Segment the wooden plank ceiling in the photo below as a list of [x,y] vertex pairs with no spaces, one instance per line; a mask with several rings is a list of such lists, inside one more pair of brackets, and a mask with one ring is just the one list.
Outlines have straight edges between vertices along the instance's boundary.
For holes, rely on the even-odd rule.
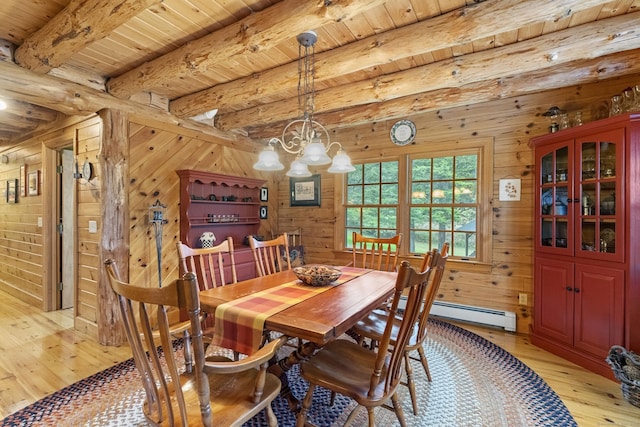
[[[209,131],[228,139],[261,138],[278,134],[286,121],[298,117],[298,33],[311,29],[317,33],[315,119],[331,128],[406,116],[423,111],[475,103],[557,87],[640,73],[640,0],[601,1],[593,0],[323,0],[3,0],[0,4],[0,95],[9,107],[0,113],[0,145],[12,145],[49,128],[66,116],[85,115],[103,108],[117,108]],[[196,124],[191,118],[216,109],[215,119]]]

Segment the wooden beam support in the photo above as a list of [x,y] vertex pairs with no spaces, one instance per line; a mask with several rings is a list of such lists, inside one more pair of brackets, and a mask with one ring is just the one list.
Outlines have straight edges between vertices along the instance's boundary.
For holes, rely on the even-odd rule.
[[[328,128],[340,127],[346,124],[350,126],[400,118],[413,114],[471,105],[565,87],[569,81],[574,85],[586,84],[636,73],[640,76],[640,63],[637,59],[640,52],[637,50],[591,60],[576,61],[556,68],[551,72],[546,69],[506,78],[474,83],[458,88],[447,88],[404,97],[385,102],[354,107],[318,115],[315,118]],[[249,136],[255,139],[265,139],[280,134],[286,122],[281,122],[249,129]]]
[[157,121],[201,132],[219,139],[222,145],[228,145],[241,150],[251,151],[255,149],[253,141],[246,137],[238,134],[222,131],[195,121],[179,119],[167,112],[131,101],[119,99],[103,92],[47,75],[43,75],[23,69],[17,65],[0,61],[0,96],[5,96],[13,99],[46,107],[70,116],[86,116],[105,108],[119,110],[127,113],[141,115]]
[[[337,111],[360,105],[373,104],[445,88],[458,88],[473,83],[504,78],[538,70],[548,70],[572,62],[640,48],[640,38],[635,28],[640,12],[635,12],[556,32],[514,44],[438,62],[419,67],[350,84],[346,86],[336,86],[317,93],[315,100],[315,113]],[[288,120],[297,116],[297,100],[271,103],[228,114],[219,114],[216,118],[217,126],[223,129],[232,129],[265,124],[278,120]]]
[[75,53],[81,50],[89,44],[104,37],[152,5],[162,0],[71,0],[65,9],[60,12],[37,31],[25,40],[15,53],[15,59],[18,64],[27,69],[41,73],[45,73],[62,64]]
[[[402,59],[452,47],[496,35],[496,22],[500,22],[500,32],[514,31],[522,26],[538,22],[559,20],[591,7],[606,3],[606,0],[574,0],[559,2],[555,0],[498,0],[476,4],[430,19],[363,39],[339,48],[317,54],[315,58],[315,81],[319,83],[339,76],[359,73],[366,76],[362,71]],[[173,100],[170,104],[170,111],[180,117],[188,117],[216,108],[221,112],[237,111],[259,103],[261,99],[286,99],[292,88],[296,88],[298,77],[298,62],[293,62]],[[416,44],[417,35],[437,34],[437,37],[426,37]]]
[[107,88],[112,95],[124,98],[141,91],[152,89],[207,69],[209,65],[224,61],[236,55],[245,55],[250,56],[252,52],[267,50],[303,31],[353,17],[365,10],[385,2],[384,0],[334,0],[330,2],[316,1],[284,0],[260,12],[256,13],[206,36],[188,43],[170,53],[157,58],[108,81]]
[[[100,200],[102,216],[101,221],[101,239],[99,251],[101,263],[108,258],[115,261],[122,280],[128,281],[129,273],[129,200],[128,196],[129,154],[128,115],[120,111],[108,109],[99,111],[102,122],[102,141],[98,159],[100,163]],[[98,342],[103,345],[120,345],[126,340],[121,324],[118,301],[109,284],[106,269],[100,264],[97,297],[97,306]]]

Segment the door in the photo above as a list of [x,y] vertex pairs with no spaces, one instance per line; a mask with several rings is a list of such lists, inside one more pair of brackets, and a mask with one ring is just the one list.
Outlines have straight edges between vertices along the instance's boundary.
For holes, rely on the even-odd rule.
[[61,152],[61,161],[62,165],[60,177],[61,189],[59,195],[61,235],[59,264],[61,281],[60,284],[60,299],[61,303],[59,308],[64,309],[74,307],[75,283],[75,231],[75,180],[73,175],[74,169],[74,157],[72,149],[63,149]]
[[575,347],[604,359],[607,355],[612,345],[619,345],[623,343],[624,319],[624,271],[620,269],[607,268],[588,264],[575,264],[575,316],[574,343]]
[[573,263],[537,256],[535,262],[535,311],[534,326],[536,334],[544,335],[569,345],[573,344],[574,293],[573,289],[574,271]]

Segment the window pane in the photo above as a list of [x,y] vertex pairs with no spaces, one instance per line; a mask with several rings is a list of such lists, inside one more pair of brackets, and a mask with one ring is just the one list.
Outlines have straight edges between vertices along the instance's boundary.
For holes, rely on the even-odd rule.
[[476,232],[476,208],[454,208],[454,229],[458,231],[463,231]]
[[431,233],[427,231],[412,230],[410,234],[410,245],[409,252],[414,253],[423,254],[430,250],[430,241]]
[[379,224],[380,228],[394,229],[394,235],[396,235],[395,230],[397,222],[397,208],[380,208],[380,219]]
[[398,202],[398,185],[394,183],[395,184],[382,184],[381,188],[382,192],[382,199],[381,204],[386,205],[396,205]]
[[433,159],[433,180],[449,180],[453,179],[453,157],[440,157]]
[[476,203],[477,199],[477,181],[457,181],[454,194],[456,203]]
[[373,204],[377,205],[380,204],[380,185],[364,185],[364,199],[363,203],[368,205]]
[[412,184],[411,203],[414,204],[430,203],[431,197],[431,182],[420,182]]
[[445,181],[443,182],[434,182],[433,185],[432,199],[434,204],[451,204],[453,201],[453,190],[452,192],[453,185],[453,181]]
[[362,210],[363,220],[362,218],[363,223],[363,227],[374,228],[378,228],[378,208],[363,208]]
[[455,179],[476,179],[478,167],[477,162],[477,155],[468,155],[464,156],[455,156],[455,165]]
[[380,183],[380,170],[381,164],[379,163],[364,164],[364,184],[373,183]]
[[359,208],[347,208],[346,211],[346,226],[349,227],[355,227],[360,228],[361,226],[361,209]]
[[347,174],[347,184],[362,184],[363,176],[363,165],[361,164],[355,164],[353,165],[355,169],[355,170]]
[[454,256],[466,257],[475,257],[476,237],[476,233],[464,233],[454,232],[453,250],[451,254]]
[[382,170],[382,176],[380,181],[384,183],[396,183],[398,180],[398,164],[397,160],[392,162],[384,162],[381,164]]
[[430,228],[430,208],[420,208],[414,207],[410,209],[410,227],[413,229],[422,229],[426,230]]
[[412,161],[411,173],[412,173],[412,181],[431,180],[431,163],[432,163],[431,159],[416,159]]
[[432,210],[431,227],[432,230],[451,230],[452,224],[452,208],[441,208],[437,207]]
[[347,189],[347,204],[352,205],[359,205],[363,203],[362,186],[348,186]]

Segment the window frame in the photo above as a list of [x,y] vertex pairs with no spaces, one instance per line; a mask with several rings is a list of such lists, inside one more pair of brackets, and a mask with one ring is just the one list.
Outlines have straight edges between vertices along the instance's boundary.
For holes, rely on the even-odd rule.
[[[409,252],[409,213],[411,197],[411,188],[410,163],[412,159],[419,158],[448,157],[452,155],[452,147],[456,155],[462,155],[472,153],[478,155],[478,186],[477,190],[478,206],[477,237],[476,258],[470,259],[451,255],[452,260],[459,260],[482,264],[490,264],[492,256],[492,244],[493,154],[493,138],[488,137],[479,139],[433,142],[421,141],[401,149],[394,150],[396,155],[389,155],[388,151],[379,156],[352,156],[353,163],[378,163],[390,161],[398,161],[398,180],[399,190],[397,227],[406,236],[401,243],[400,253],[401,257],[409,258],[419,256]],[[346,187],[347,181],[346,176],[341,174],[335,178],[335,205],[336,224],[334,237],[335,251],[350,251],[346,246],[345,236]]]

